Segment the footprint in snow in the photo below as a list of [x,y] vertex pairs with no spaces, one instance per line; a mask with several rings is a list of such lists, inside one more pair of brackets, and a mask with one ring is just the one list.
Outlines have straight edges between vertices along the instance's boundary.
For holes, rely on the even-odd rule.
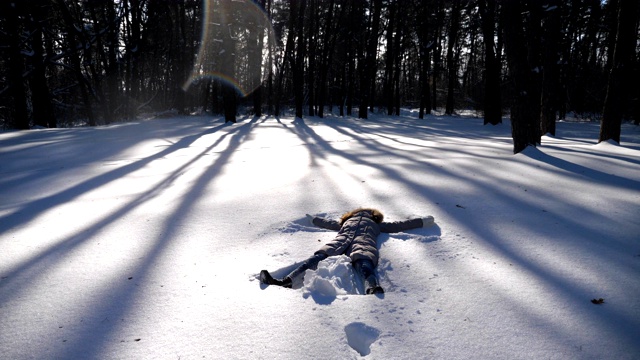
[[375,328],[360,322],[353,322],[344,327],[349,346],[358,352],[362,357],[370,354],[370,345],[379,338],[380,332],[379,330]]

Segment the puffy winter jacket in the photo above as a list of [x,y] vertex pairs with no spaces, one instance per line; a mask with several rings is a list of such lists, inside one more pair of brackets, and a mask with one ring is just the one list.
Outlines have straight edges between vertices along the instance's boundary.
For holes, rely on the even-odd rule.
[[357,213],[345,221],[341,227],[339,222],[318,217],[314,217],[312,221],[315,226],[338,231],[337,236],[331,241],[318,250],[316,253],[323,253],[329,256],[339,255],[343,254],[350,257],[352,261],[363,259],[370,259],[376,267],[379,259],[379,251],[377,245],[377,237],[381,232],[390,233],[413,229],[423,227],[423,220],[419,218],[395,222],[383,222],[379,224],[374,221],[372,213],[366,210]]

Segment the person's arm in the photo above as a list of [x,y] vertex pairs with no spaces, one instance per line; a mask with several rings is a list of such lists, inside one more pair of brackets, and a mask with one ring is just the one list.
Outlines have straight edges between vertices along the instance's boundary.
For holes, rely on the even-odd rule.
[[306,214],[306,216],[312,224],[321,228],[323,228],[331,230],[339,231],[341,227],[338,221],[334,220],[327,219]]
[[416,218],[402,221],[390,222],[384,222],[380,224],[380,228],[382,232],[387,233],[401,232],[402,231],[419,228],[425,228],[434,225],[434,219],[431,215],[423,218]]

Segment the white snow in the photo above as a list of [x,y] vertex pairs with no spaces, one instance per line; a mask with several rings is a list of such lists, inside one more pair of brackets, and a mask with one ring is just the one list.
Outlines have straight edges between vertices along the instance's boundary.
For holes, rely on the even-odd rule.
[[303,294],[306,296],[313,296],[316,302],[322,302],[331,303],[338,295],[357,294],[364,294],[363,288],[358,291],[358,285],[356,281],[356,276],[352,267],[350,258],[344,255],[340,255],[327,258],[319,263],[316,270],[308,269],[305,273],[303,282],[304,286]]
[[[639,359],[640,351],[640,128],[624,123],[622,144],[597,143],[598,123],[558,122],[556,137],[543,136],[542,145],[513,156],[509,124],[483,127],[481,118],[432,116],[420,121],[413,111],[399,117],[301,119],[262,117],[225,125],[222,119],[203,116],[167,118],[93,128],[53,129],[0,133],[0,357],[4,359],[196,359],[614,359]],[[259,284],[258,272],[264,268],[281,277],[336,234],[308,225],[305,213],[333,217],[358,206],[379,207],[389,221],[434,215],[434,227],[381,236],[379,274],[385,295],[364,295],[348,261],[339,257],[327,259],[293,290]],[[593,298],[604,298],[604,305],[591,304]]]

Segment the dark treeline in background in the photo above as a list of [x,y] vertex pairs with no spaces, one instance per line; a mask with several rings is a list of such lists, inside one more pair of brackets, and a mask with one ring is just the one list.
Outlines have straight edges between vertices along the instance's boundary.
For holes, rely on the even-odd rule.
[[[207,112],[223,114],[227,121],[235,121],[236,114],[316,116],[322,117],[329,113],[364,118],[373,112],[399,115],[401,107],[419,108],[420,119],[436,108],[450,115],[461,109],[479,110],[488,125],[501,123],[503,111],[510,110],[515,152],[539,143],[542,134],[555,132],[555,121],[570,113],[602,120],[600,140],[619,140],[622,119],[639,120],[638,20],[640,3],[635,0],[539,0],[517,1],[480,0],[258,0],[254,3],[265,11],[273,27],[273,39],[243,44],[245,28],[229,26],[227,41],[223,37],[212,42],[236,41],[230,53],[217,61],[222,67],[256,51],[263,53],[261,87],[246,96],[229,88],[229,84],[214,77],[203,77],[182,90],[193,69],[203,36],[202,28],[207,6],[200,0],[3,0],[0,5],[0,119],[3,128],[27,129],[33,126],[53,127],[106,124],[135,118],[141,114],[173,111],[178,113]],[[235,7],[236,15],[249,0],[208,0],[210,10]],[[226,66],[239,80],[249,66]]]

